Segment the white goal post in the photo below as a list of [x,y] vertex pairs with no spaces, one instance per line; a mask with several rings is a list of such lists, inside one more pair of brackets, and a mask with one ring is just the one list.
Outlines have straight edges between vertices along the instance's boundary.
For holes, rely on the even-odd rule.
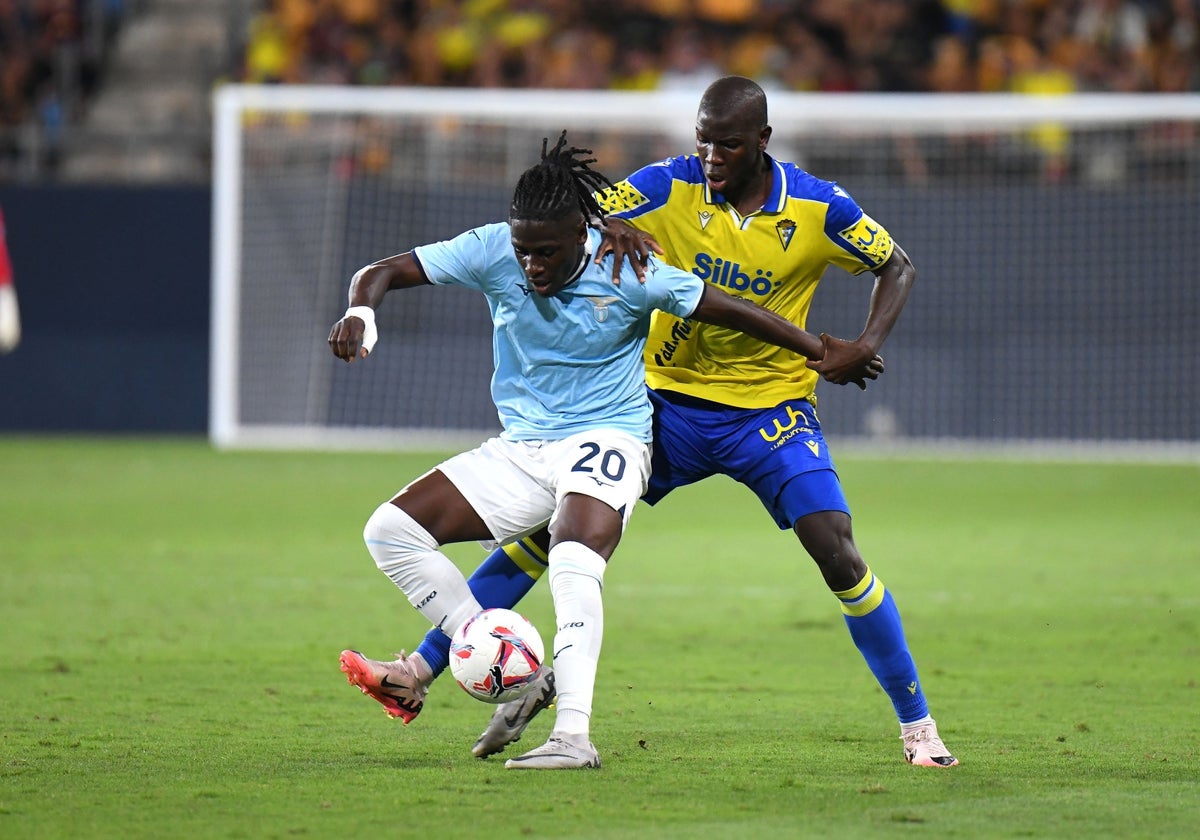
[[[1065,453],[1079,447],[1120,452],[1148,448],[1194,460],[1200,447],[1200,302],[1189,247],[1200,231],[1200,96],[823,95],[768,91],[772,152],[842,186],[905,247],[918,269],[918,286],[884,351],[889,369],[866,393],[819,385],[820,414],[835,435],[862,441],[1039,447]],[[614,180],[656,159],[691,152],[698,94],[226,85],[214,98],[213,228],[210,437],[217,447],[460,449],[499,430],[487,388],[491,370],[490,326],[484,301],[457,289],[422,289],[389,296],[379,311],[380,343],[370,358],[347,367],[330,354],[324,338],[345,309],[348,278],[361,264],[504,217],[516,178],[537,159],[542,139],[567,128],[572,143],[595,149],[599,169]],[[832,269],[818,291],[808,326],[852,338],[867,314],[871,281]]]

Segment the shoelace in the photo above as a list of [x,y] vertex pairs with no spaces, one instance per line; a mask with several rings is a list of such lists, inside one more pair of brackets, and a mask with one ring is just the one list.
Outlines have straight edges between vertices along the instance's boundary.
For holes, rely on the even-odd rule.
[[388,693],[394,697],[401,697],[407,694],[411,696],[416,700],[423,700],[427,693],[429,687],[422,684],[412,669],[406,667],[407,653],[402,649],[399,653],[395,653],[396,660],[382,663],[389,673],[405,680],[404,685],[393,685],[389,688],[398,689]]
[[924,743],[927,751],[934,756],[950,755],[950,753],[938,735],[932,733],[930,727],[926,726],[900,736],[906,747],[914,750],[919,743]]

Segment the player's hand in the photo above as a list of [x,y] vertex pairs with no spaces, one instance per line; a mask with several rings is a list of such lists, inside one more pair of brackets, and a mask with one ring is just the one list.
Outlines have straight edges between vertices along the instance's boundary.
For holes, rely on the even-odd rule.
[[820,337],[824,351],[822,359],[811,359],[805,363],[807,367],[819,373],[825,381],[840,385],[852,383],[864,391],[867,386],[867,381],[876,379],[884,370],[884,363],[882,357],[874,353],[867,347],[857,342],[847,341],[822,333]]
[[619,277],[623,262],[628,260],[640,283],[645,283],[645,273],[651,253],[663,254],[663,249],[652,236],[637,229],[623,220],[609,217],[605,219],[601,228],[602,238],[593,260],[598,266],[607,254],[613,253],[612,279],[615,286],[620,284]]
[[362,318],[351,316],[343,318],[333,325],[328,338],[328,343],[333,354],[338,358],[351,363],[357,358],[365,358],[369,351],[364,345],[364,338],[366,326]]

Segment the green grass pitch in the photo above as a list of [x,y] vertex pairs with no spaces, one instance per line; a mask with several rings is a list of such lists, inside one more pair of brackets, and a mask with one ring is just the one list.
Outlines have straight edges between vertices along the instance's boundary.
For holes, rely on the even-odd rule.
[[[405,728],[345,682],[336,657],[347,646],[377,657],[417,644],[426,626],[375,567],[361,542],[361,527],[375,505],[439,459],[438,455],[217,453],[200,440],[0,438],[0,838],[576,837],[582,838],[959,837],[1193,837],[1200,816],[1200,467],[841,458],[863,555],[896,596],[940,732],[963,764],[946,772],[905,765],[891,707],[853,648],[835,603],[791,534],[778,532],[748,492],[722,479],[681,490],[656,508],[640,507],[606,575],[606,633],[591,728],[605,765],[601,771],[516,773],[468,752],[491,711],[442,679],[415,723]],[[548,586],[541,582],[521,607],[549,638],[554,630]],[[553,715],[536,719],[519,747],[541,744]],[[478,546],[461,546],[451,554],[468,571],[483,556]]]

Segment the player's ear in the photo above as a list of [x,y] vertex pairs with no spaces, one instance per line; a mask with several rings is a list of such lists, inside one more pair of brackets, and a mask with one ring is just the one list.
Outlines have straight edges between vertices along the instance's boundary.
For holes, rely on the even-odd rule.
[[758,145],[759,151],[762,152],[766,150],[772,131],[772,127],[768,125],[761,130]]

